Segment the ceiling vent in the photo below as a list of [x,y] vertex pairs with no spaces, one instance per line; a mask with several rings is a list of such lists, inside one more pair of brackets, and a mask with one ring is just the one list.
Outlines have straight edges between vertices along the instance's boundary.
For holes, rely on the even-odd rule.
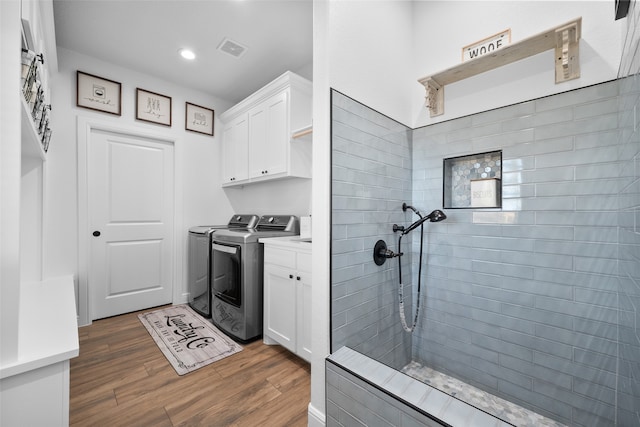
[[228,38],[222,40],[217,49],[221,51],[237,58],[241,57],[246,51],[247,47],[239,43]]

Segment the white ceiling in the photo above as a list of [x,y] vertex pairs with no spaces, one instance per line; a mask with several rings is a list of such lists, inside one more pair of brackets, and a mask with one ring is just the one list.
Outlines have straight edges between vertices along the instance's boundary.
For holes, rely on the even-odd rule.
[[[311,79],[312,49],[312,0],[63,0],[53,0],[57,45],[84,54],[211,94],[233,103],[240,101],[287,70],[298,72]],[[237,58],[216,49],[225,37],[249,48],[242,56]],[[178,50],[185,47],[193,49],[198,57],[190,62],[179,57]]]

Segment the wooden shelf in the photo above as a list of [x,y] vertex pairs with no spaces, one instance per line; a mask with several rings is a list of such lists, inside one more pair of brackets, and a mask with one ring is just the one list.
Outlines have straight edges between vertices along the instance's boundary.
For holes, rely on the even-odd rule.
[[293,131],[292,134],[291,138],[294,139],[302,138],[303,137],[311,134],[313,130],[312,129],[312,125],[309,125],[302,128]]
[[579,56],[579,40],[581,36],[581,17],[564,24],[496,50],[489,54],[473,59],[430,76],[426,76],[418,80],[426,89],[427,104],[431,117],[437,116],[444,113],[444,86],[494,69],[543,52],[555,48],[555,74],[556,84],[580,77]]

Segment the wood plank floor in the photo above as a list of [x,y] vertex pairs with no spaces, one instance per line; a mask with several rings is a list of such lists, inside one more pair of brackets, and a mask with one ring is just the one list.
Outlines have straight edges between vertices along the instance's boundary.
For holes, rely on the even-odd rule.
[[137,317],[138,312],[96,321],[91,325],[79,329],[80,355],[71,360],[70,389],[70,426],[305,426],[307,422],[307,406],[310,399],[310,365],[281,347],[264,345],[261,340],[243,345],[243,351],[182,376],[178,376]]

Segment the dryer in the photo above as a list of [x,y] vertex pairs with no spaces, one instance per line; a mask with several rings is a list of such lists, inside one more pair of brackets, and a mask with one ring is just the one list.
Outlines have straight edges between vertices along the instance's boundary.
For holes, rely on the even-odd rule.
[[187,285],[189,294],[188,301],[189,306],[205,318],[211,318],[211,270],[212,266],[211,257],[211,237],[217,230],[240,229],[251,229],[255,227],[258,221],[258,216],[250,214],[235,214],[226,225],[210,225],[190,227],[188,234],[188,262]]

